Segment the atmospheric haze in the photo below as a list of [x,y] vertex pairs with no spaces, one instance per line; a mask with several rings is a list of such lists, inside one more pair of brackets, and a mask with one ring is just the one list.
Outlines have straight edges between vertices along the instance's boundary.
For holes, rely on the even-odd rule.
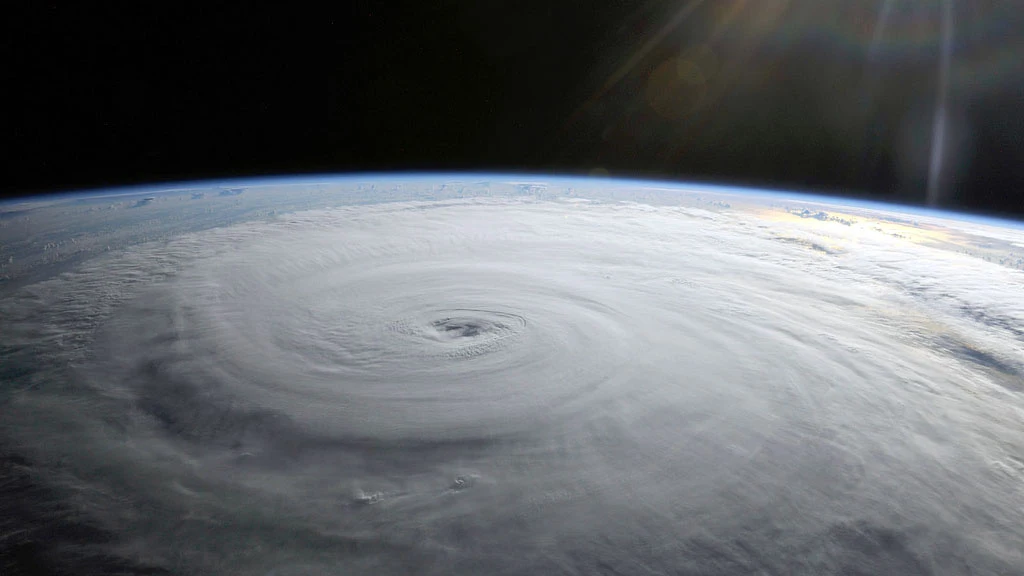
[[[0,571],[216,574],[596,574],[1007,574],[1024,572],[1024,273],[984,251],[1024,242],[1021,227],[855,206],[811,205],[808,198],[645,189],[638,183],[608,184],[577,180],[565,194],[545,184],[508,184],[517,194],[313,206],[192,230],[93,254],[49,277],[10,288],[0,302],[3,332],[0,434],[5,492],[0,498]],[[232,195],[147,192],[129,215],[179,206],[260,204],[258,189]]]

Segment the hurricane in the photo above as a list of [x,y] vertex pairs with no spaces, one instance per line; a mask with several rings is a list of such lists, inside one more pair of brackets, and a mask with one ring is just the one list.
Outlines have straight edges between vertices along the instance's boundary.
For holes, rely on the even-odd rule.
[[[24,285],[0,301],[4,349],[0,436],[8,494],[4,532],[22,526],[36,537],[22,540],[56,565],[108,573],[253,574],[555,574],[1010,574],[1024,565],[1024,363],[1023,272],[928,243],[786,213],[796,223],[781,224],[752,211],[574,199],[462,198],[314,208],[183,233],[96,255],[53,277]],[[800,231],[805,224],[835,226],[831,240]]]

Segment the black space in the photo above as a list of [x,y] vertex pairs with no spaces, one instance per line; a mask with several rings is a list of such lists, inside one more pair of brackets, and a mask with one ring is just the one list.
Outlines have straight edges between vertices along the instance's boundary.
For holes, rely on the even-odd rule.
[[[392,170],[502,170],[640,176],[758,185],[926,204],[930,134],[938,80],[939,45],[925,42],[872,56],[866,43],[840,38],[834,26],[871,36],[881,0],[708,0],[655,42],[650,42],[691,2],[602,0],[372,1],[341,2],[331,11],[299,14],[286,4],[259,10],[245,3],[165,8],[165,3],[32,3],[9,14],[5,71],[7,175],[1,190],[7,196],[134,183],[247,175]],[[952,57],[959,73],[948,97],[952,119],[936,205],[985,212],[1024,215],[1024,58],[1024,19],[1005,0],[956,2],[959,37]],[[891,33],[939,37],[937,2],[901,0],[902,24]],[[700,63],[700,85],[665,74],[667,63],[684,61]],[[997,52],[1020,58],[994,73],[987,57]],[[616,72],[638,52],[645,55],[614,83]]]

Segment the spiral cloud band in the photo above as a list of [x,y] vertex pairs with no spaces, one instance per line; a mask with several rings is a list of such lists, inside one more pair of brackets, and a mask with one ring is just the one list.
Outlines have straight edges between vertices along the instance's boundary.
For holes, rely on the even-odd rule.
[[393,573],[852,574],[1009,574],[1024,567],[1024,370],[1024,274],[965,254],[837,223],[831,247],[808,239],[814,219],[774,222],[760,212],[602,202],[471,199],[335,207],[191,233],[89,260],[71,272],[22,289],[2,302],[7,359],[0,417],[1,447],[18,457],[4,465],[30,496],[5,511],[40,534],[50,529],[47,554],[59,565],[115,566],[124,573],[246,574]]

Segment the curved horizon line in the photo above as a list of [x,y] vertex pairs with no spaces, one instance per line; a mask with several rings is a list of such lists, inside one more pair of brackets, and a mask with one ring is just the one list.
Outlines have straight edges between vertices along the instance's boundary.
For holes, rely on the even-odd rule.
[[705,191],[710,193],[755,196],[787,196],[794,201],[811,201],[835,205],[845,205],[876,209],[885,208],[926,216],[972,220],[1024,228],[1024,220],[1011,215],[932,207],[896,201],[860,198],[853,192],[836,191],[831,195],[810,189],[765,187],[752,184],[713,182],[699,179],[691,180],[636,176],[608,176],[567,172],[519,171],[510,170],[490,171],[418,170],[416,169],[383,171],[315,172],[296,174],[262,175],[188,179],[140,184],[130,184],[85,188],[13,197],[0,200],[0,206],[62,200],[77,196],[102,197],[116,197],[189,191],[200,187],[215,188],[251,188],[311,184],[321,184],[381,180],[390,182],[436,180],[485,182],[494,180],[503,184],[549,184],[556,182],[584,182],[602,187],[629,185],[674,192]]

